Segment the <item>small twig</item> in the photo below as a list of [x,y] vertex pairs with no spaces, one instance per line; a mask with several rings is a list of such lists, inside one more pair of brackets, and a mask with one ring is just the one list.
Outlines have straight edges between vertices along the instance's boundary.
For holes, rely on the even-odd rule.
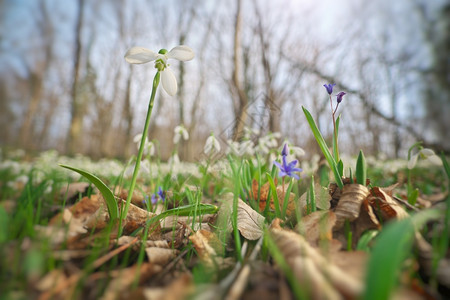
[[395,196],[393,196],[393,199],[399,202],[404,205],[411,210],[413,210],[417,212],[420,210],[406,201],[402,199]]
[[94,262],[88,269],[72,275],[66,280],[51,290],[42,294],[39,298],[39,300],[44,300],[51,299],[55,295],[60,293],[78,281],[82,277],[83,273],[87,273],[90,270],[98,268],[112,258],[128,248],[137,242],[138,238],[137,237],[129,243],[125,244],[118,248],[101,257]]
[[166,266],[163,271],[158,274],[158,275],[154,280],[156,281],[166,275],[175,265],[181,258],[185,256],[190,249],[189,247],[188,249],[186,249],[182,252],[174,259],[168,264]]

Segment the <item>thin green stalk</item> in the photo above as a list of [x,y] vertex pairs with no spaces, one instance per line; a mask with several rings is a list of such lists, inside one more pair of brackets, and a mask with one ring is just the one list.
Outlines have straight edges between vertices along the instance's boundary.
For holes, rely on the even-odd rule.
[[[131,185],[128,194],[125,207],[122,211],[120,221],[124,220],[127,214],[134,190],[136,183],[138,172],[139,172],[140,164],[143,154],[145,141],[147,137],[150,121],[151,114],[153,109],[156,92],[158,86],[160,81],[160,72],[158,71],[155,75],[153,82],[153,86],[146,118],[144,128],[136,162],[132,178]],[[121,228],[121,226],[118,227]]]

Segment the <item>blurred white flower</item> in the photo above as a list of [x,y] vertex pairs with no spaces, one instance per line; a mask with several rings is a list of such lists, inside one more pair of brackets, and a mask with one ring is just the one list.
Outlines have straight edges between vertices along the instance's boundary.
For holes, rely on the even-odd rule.
[[217,140],[213,134],[211,134],[207,139],[204,148],[204,153],[207,154],[211,154],[220,152],[221,149],[219,141]]
[[226,151],[227,155],[228,154],[232,153],[231,154],[237,155],[239,156],[240,155],[239,146],[240,146],[239,142],[228,139],[230,140],[227,140],[228,147]]
[[177,82],[175,76],[167,63],[167,59],[175,59],[181,61],[188,61],[193,59],[195,55],[193,51],[190,47],[183,45],[175,47],[169,51],[162,49],[157,53],[142,47],[133,47],[126,52],[125,59],[129,64],[141,64],[153,61],[155,61],[155,66],[161,74],[161,80],[163,88],[170,96],[174,96],[177,91]]
[[183,140],[188,140],[189,138],[189,134],[186,128],[182,125],[179,125],[175,127],[174,131],[175,135],[174,134],[173,142],[174,144],[178,144],[180,140],[181,137],[183,137]]
[[[148,140],[147,136],[145,139],[144,146],[143,154],[153,156],[155,153],[155,146],[153,142],[148,141]],[[142,137],[142,133],[139,134],[138,134],[133,138],[133,142],[136,143],[137,149],[139,150],[140,145]]]
[[240,156],[247,155],[252,156],[255,152],[254,145],[253,141],[249,140],[244,140],[246,141],[241,142],[239,149],[239,154]]
[[443,164],[442,163],[441,159],[437,156],[433,150],[427,148],[423,148],[416,153],[412,155],[407,164],[408,169],[413,169],[415,166],[420,156],[421,159],[428,160],[434,164],[439,165]]
[[179,157],[177,153],[175,153],[169,158],[168,163],[170,170],[175,171],[173,172],[178,172],[178,166],[180,165],[180,161]]

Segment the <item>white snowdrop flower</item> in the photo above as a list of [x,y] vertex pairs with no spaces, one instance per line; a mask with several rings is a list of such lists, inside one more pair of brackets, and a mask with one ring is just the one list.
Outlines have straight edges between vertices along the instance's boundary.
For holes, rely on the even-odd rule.
[[433,150],[427,148],[423,148],[413,155],[411,157],[407,165],[408,169],[413,169],[415,166],[419,158],[428,160],[434,164],[439,165],[443,164],[442,163],[441,159],[437,156]]
[[168,161],[169,167],[172,171],[172,168],[175,172],[176,171],[178,166],[180,165],[180,161],[179,157],[177,153],[174,153],[169,159]]
[[231,154],[230,153],[235,155],[239,155],[239,142],[228,139],[227,142],[228,147],[226,151],[227,154]]
[[239,154],[240,156],[247,155],[251,156],[255,154],[254,144],[251,140],[247,140],[242,142],[241,141]]
[[169,67],[168,59],[175,59],[181,61],[188,61],[193,59],[195,55],[193,50],[189,47],[184,45],[180,45],[175,47],[169,51],[162,49],[157,53],[142,47],[133,47],[126,52],[125,59],[129,64],[141,64],[155,61],[155,67],[161,74],[161,80],[163,88],[170,96],[174,96],[177,91],[177,82],[175,76]]
[[181,137],[183,137],[183,140],[188,140],[189,138],[189,134],[186,128],[182,125],[179,125],[175,127],[174,131],[175,135],[174,134],[173,142],[174,144],[178,144],[180,140]]
[[207,139],[204,148],[204,153],[206,154],[219,153],[221,149],[219,141],[215,138],[214,134],[211,134]]
[[15,180],[16,183],[26,184],[28,182],[29,178],[29,177],[25,175],[22,175],[18,177]]

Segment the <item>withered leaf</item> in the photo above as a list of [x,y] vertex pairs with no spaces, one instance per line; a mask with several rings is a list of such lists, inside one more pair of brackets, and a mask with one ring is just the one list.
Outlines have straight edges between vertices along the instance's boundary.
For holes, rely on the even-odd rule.
[[332,229],[336,221],[336,215],[331,211],[316,211],[302,218],[297,226],[297,230],[301,232],[309,243],[314,246],[318,245],[318,240],[332,240]]
[[334,229],[337,230],[343,227],[346,220],[353,221],[359,216],[362,203],[366,199],[369,194],[369,189],[363,185],[357,184],[348,184],[343,187],[340,197],[339,201],[335,210],[335,213],[337,218],[336,223]]
[[320,252],[314,248],[300,235],[294,232],[281,228],[279,219],[275,219],[272,223],[270,229],[271,236],[299,281],[304,286],[310,286],[312,295],[314,299],[338,299],[342,298],[339,294],[346,298],[358,298],[361,294],[363,290],[363,283],[360,278],[355,278],[345,272],[320,254]]
[[369,203],[372,207],[375,213],[377,213],[384,221],[389,220],[394,218],[401,219],[405,218],[409,216],[408,214],[402,206],[394,200],[392,198],[389,194],[385,192],[382,188],[378,187],[371,188],[371,193],[368,199]]

